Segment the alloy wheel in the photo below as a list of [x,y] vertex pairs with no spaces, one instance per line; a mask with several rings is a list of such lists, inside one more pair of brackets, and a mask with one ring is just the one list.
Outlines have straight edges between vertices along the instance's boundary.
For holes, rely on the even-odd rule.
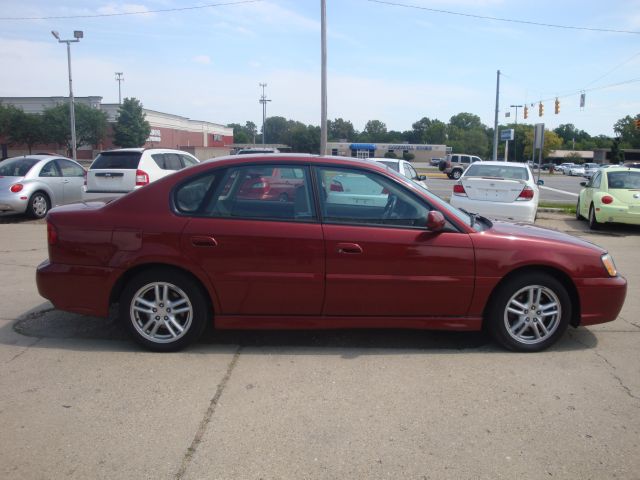
[[542,285],[530,285],[519,290],[507,301],[504,313],[504,324],[509,335],[517,342],[530,345],[541,343],[553,335],[560,323],[562,316],[562,308],[560,300],[554,291]]

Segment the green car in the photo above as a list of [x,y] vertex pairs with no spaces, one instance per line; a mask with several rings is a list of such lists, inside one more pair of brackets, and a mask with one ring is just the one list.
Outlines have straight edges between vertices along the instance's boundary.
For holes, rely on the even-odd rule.
[[582,182],[581,185],[585,187],[580,192],[576,209],[576,219],[586,218],[591,229],[598,229],[602,224],[611,222],[640,225],[640,168],[611,167],[604,169],[599,169],[588,182]]

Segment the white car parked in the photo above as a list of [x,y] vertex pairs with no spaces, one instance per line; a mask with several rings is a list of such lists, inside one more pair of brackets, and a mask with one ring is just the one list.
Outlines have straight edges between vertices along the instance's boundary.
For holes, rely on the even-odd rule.
[[411,163],[405,160],[386,158],[373,158],[377,162],[383,164],[406,177],[412,180],[419,185],[428,190],[426,175],[419,175]]
[[451,205],[465,210],[470,213],[476,213],[489,218],[511,221],[517,221],[533,223],[536,216],[539,200],[539,188],[529,167],[526,163],[512,162],[501,162],[488,161],[472,164],[453,187],[453,194],[450,201]]
[[128,148],[101,152],[95,159],[87,172],[86,183],[83,194],[83,201],[101,198],[111,198],[120,196],[189,166],[198,164],[199,160],[187,152],[178,150],[154,148]]
[[565,170],[566,173],[570,176],[584,176],[585,174],[585,167],[582,165],[575,165]]

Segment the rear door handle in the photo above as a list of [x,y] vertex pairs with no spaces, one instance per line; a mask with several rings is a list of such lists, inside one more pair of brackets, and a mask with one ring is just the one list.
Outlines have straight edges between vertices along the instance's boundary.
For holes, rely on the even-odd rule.
[[212,237],[208,236],[192,236],[191,239],[191,244],[196,247],[216,247],[218,244],[216,240]]
[[341,254],[362,254],[363,250],[361,246],[355,243],[338,243],[336,247],[337,252]]

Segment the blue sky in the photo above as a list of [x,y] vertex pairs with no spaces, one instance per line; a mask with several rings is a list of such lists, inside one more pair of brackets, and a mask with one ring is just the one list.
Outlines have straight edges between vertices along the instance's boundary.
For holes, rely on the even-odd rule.
[[[394,130],[410,129],[413,122],[425,116],[445,120],[462,111],[478,114],[487,126],[494,123],[496,69],[502,70],[500,122],[511,104],[533,103],[546,98],[544,118],[537,117],[537,107],[531,108],[528,123],[544,122],[549,129],[568,122],[593,134],[613,134],[612,126],[618,118],[640,113],[640,35],[550,28],[451,15],[360,0],[327,0],[328,34],[328,118],[348,118],[361,131],[367,120],[378,119]],[[320,125],[320,0],[269,0],[167,13],[89,18],[34,20],[0,20],[0,96],[47,96],[68,94],[65,46],[57,44],[49,31],[58,30],[63,38],[70,38],[74,30],[83,30],[86,38],[72,47],[75,95],[101,95],[104,102],[116,102],[118,91],[113,72],[124,71],[123,96],[137,96],[147,108],[225,124],[250,120],[261,126],[260,82],[267,82],[268,114]],[[640,31],[640,0],[580,1],[519,0],[397,0],[405,4],[469,14],[584,27]],[[0,17],[41,17],[136,12],[211,4],[216,0],[133,0],[129,3],[82,0],[61,2],[0,0]],[[562,94],[560,115],[553,115],[553,97]],[[586,108],[579,109],[579,91],[586,88]],[[598,88],[631,80],[637,81],[609,88]]]

